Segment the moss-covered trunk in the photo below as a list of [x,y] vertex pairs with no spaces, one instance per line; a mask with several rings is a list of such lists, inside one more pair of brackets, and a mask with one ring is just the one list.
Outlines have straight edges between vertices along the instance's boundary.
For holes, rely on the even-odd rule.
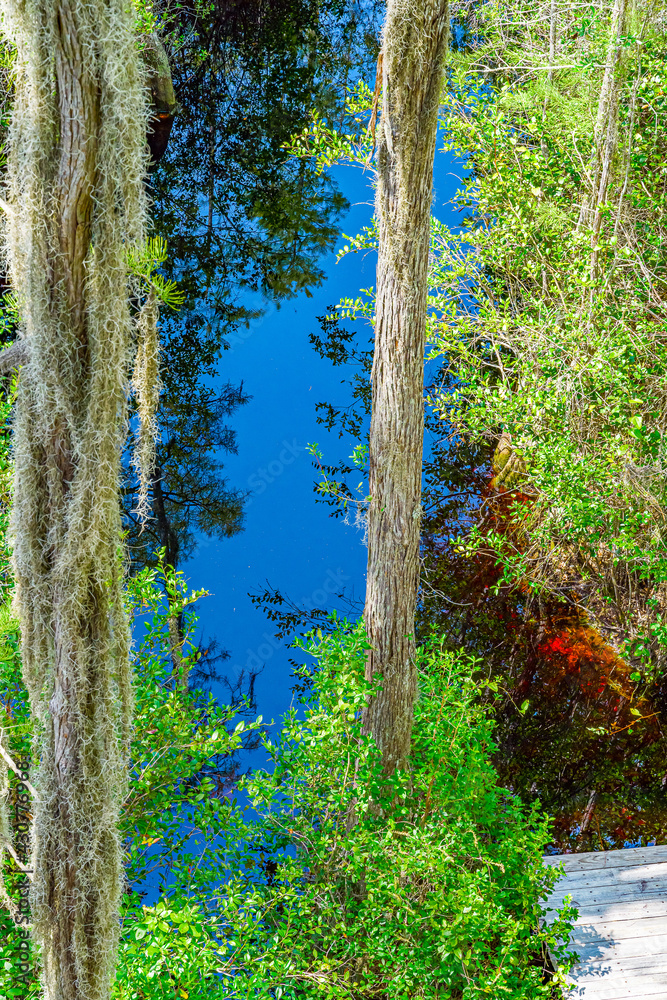
[[32,917],[35,937],[42,950],[45,996],[50,1000],[101,1000],[109,995],[117,945],[123,857],[116,825],[124,791],[131,704],[128,628],[121,595],[120,520],[118,494],[121,447],[125,436],[127,369],[132,337],[128,299],[127,246],[143,239],[146,111],[144,85],[129,7],[121,0],[3,0],[4,23],[17,47],[17,91],[10,140],[7,245],[12,284],[19,297],[23,335],[30,347],[20,379],[15,426],[15,505],[12,531],[24,674],[37,724],[39,765],[33,851]]
[[382,45],[382,113],[379,127],[376,213],[379,229],[379,243],[370,443],[370,495],[367,584],[365,618],[371,648],[367,667],[369,676],[382,676],[383,690],[368,706],[365,722],[381,748],[387,772],[404,763],[409,750],[417,676],[413,660],[414,619],[418,585],[423,435],[423,373],[433,166],[438,112],[448,40],[449,0],[389,0]]

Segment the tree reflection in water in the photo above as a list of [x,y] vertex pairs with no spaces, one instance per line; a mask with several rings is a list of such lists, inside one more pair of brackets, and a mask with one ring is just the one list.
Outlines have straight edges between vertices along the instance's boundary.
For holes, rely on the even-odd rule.
[[224,352],[234,332],[259,319],[267,303],[279,302],[316,287],[324,279],[320,261],[338,236],[340,215],[348,204],[331,179],[312,162],[293,159],[283,147],[293,134],[303,128],[314,110],[332,120],[342,108],[348,76],[356,83],[355,69],[375,57],[375,3],[358,4],[353,0],[218,0],[212,5],[166,5],[161,36],[169,55],[179,108],[166,152],[151,177],[155,231],[168,240],[169,258],[163,272],[178,281],[187,299],[177,314],[162,309],[162,390],[154,486],[153,518],[142,530],[132,513],[132,483],[128,484],[126,511],[130,548],[135,566],[153,562],[157,548],[165,547],[169,563],[176,564],[193,554],[198,533],[222,539],[241,530],[245,495],[226,481],[220,455],[236,451],[236,435],[229,418],[249,399],[242,386],[224,384]]
[[461,441],[451,443],[441,437],[426,468],[425,523],[423,546],[425,584],[421,609],[421,629],[436,623],[454,649],[462,647],[480,658],[480,672],[499,679],[496,764],[500,781],[527,801],[538,799],[555,820],[552,850],[559,852],[601,850],[665,840],[667,832],[665,740],[661,720],[667,688],[663,677],[637,685],[637,674],[586,618],[574,600],[532,597],[525,588],[498,586],[502,574],[489,553],[466,558],[454,541],[474,523],[502,532],[508,530],[510,504],[520,495],[516,490],[500,494],[492,490],[492,448],[473,449]]

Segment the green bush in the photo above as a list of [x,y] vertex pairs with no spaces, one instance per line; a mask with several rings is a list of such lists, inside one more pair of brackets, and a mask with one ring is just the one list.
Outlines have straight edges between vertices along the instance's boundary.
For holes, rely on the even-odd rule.
[[[542,866],[541,853],[549,837],[547,819],[498,787],[490,761],[493,750],[492,722],[472,678],[476,663],[443,651],[436,640],[419,653],[421,693],[416,712],[411,770],[388,779],[382,775],[378,751],[362,729],[362,711],[371,689],[364,679],[366,643],[362,627],[334,622],[331,634],[316,634],[302,646],[315,660],[315,669],[303,667],[303,706],[288,713],[276,740],[264,739],[270,766],[241,782],[241,796],[230,794],[236,755],[247,733],[257,733],[261,720],[249,723],[199,690],[183,690],[175,681],[169,650],[169,613],[181,609],[189,636],[198,622],[191,606],[201,594],[189,593],[180,574],[151,570],[128,583],[130,613],[144,618],[143,637],[135,650],[136,712],[129,791],[122,818],[127,857],[123,926],[114,996],[119,1000],[310,998],[501,998],[533,1000],[551,995],[541,977],[544,948],[559,952],[557,937],[566,938],[572,911],[565,911],[549,931],[541,929],[542,899],[558,875]],[[29,760],[31,726],[20,670],[17,624],[6,605],[0,615],[0,669],[9,753]],[[27,981],[18,979],[18,939],[7,912],[0,909],[0,999],[39,995],[34,957]],[[15,895],[21,878],[10,858],[2,871],[7,889]],[[194,664],[199,653],[187,640],[182,653]],[[17,779],[10,774],[10,798]]]
[[[237,765],[236,754],[260,724],[242,719],[244,706],[220,706],[213,696],[197,689],[183,690],[173,675],[169,637],[169,614],[182,612],[187,637],[182,651],[188,668],[194,665],[200,654],[192,639],[198,621],[192,606],[203,592],[188,592],[181,574],[149,569],[127,583],[128,609],[135,619],[135,633],[140,634],[134,653],[136,707],[128,794],[120,817],[126,852],[126,888],[115,994],[117,998],[184,998],[197,995],[207,972],[214,972],[219,962],[213,901],[221,880],[207,847],[223,831],[230,837],[235,814],[230,808],[227,795]],[[17,760],[29,760],[31,728],[26,692],[21,679],[18,624],[6,605],[0,608],[0,682],[4,703],[5,749]],[[0,1000],[16,996],[24,1000],[40,995],[35,955],[30,951],[31,967],[24,978],[19,978],[20,938],[0,900]],[[22,877],[9,857],[1,873],[8,892],[17,900]],[[14,818],[12,804],[18,780],[9,772],[10,826]],[[165,588],[170,592],[170,607],[164,598]],[[148,906],[144,900],[158,898]]]
[[540,929],[541,899],[556,879],[540,859],[548,836],[548,820],[497,786],[491,762],[492,722],[480,703],[469,660],[444,652],[436,641],[420,652],[421,690],[415,721],[411,771],[388,780],[382,775],[378,750],[362,731],[361,713],[370,689],[363,678],[367,645],[360,625],[312,638],[305,647],[317,661],[303,719],[295,708],[288,714],[277,742],[265,741],[273,766],[244,783],[255,813],[239,833],[246,852],[220,858],[226,887],[221,902],[226,938],[221,969],[227,998],[409,998],[538,998],[553,995],[542,979],[540,956],[547,945],[558,954],[557,935],[567,937],[569,910],[547,931]]

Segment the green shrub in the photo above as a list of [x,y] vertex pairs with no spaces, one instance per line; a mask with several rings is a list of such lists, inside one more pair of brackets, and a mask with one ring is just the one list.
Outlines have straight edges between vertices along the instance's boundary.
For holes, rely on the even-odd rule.
[[[117,1000],[308,998],[424,998],[537,1000],[551,994],[542,978],[541,957],[546,946],[558,954],[557,936],[566,937],[572,911],[565,911],[548,932],[540,928],[543,898],[558,875],[540,862],[549,820],[497,786],[492,763],[492,723],[472,679],[475,662],[444,652],[435,640],[419,654],[421,694],[416,713],[411,771],[388,779],[382,776],[377,748],[363,733],[361,717],[370,689],[363,676],[367,646],[362,627],[335,623],[331,634],[314,636],[303,646],[315,659],[315,670],[303,667],[303,707],[289,712],[277,738],[264,740],[271,767],[244,780],[240,797],[229,794],[237,753],[247,733],[257,733],[260,722],[249,723],[199,690],[183,690],[172,676],[168,616],[178,604],[190,636],[198,621],[191,607],[199,594],[188,593],[181,575],[148,570],[128,584],[131,612],[145,618],[144,635],[135,652],[136,714],[129,793],[123,812],[127,881],[115,993]],[[9,753],[29,759],[30,723],[20,672],[17,624],[6,607],[0,617],[0,667]],[[17,979],[18,939],[8,914],[0,909],[0,999],[39,995],[35,960],[27,982]],[[3,872],[6,887],[15,894],[21,877],[9,858]],[[194,662],[199,654],[194,644],[184,643],[184,656]],[[163,588],[170,590],[171,608],[164,601]]]
[[548,932],[540,928],[541,899],[556,879],[542,864],[541,855],[548,838],[548,820],[498,787],[491,764],[492,722],[480,703],[469,660],[443,652],[436,641],[420,652],[421,694],[416,713],[411,771],[388,780],[382,775],[377,748],[362,732],[362,712],[369,690],[363,674],[367,645],[360,625],[312,638],[305,647],[317,660],[303,719],[295,708],[288,714],[277,742],[265,741],[274,768],[245,781],[255,815],[240,833],[246,856],[221,856],[221,872],[227,885],[221,899],[226,937],[221,970],[227,998],[409,998],[538,998],[552,995],[543,980],[539,956],[546,945],[558,953],[557,934],[567,936],[569,911]]

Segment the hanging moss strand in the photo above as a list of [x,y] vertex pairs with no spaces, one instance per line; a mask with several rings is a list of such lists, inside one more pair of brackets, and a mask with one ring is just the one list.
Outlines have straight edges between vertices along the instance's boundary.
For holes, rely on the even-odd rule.
[[38,789],[33,846],[32,920],[35,940],[41,946],[44,994],[47,1000],[102,1000],[110,994],[117,945],[122,877],[122,848],[116,826],[124,791],[132,706],[128,626],[122,603],[121,527],[118,496],[121,450],[126,434],[126,400],[133,327],[128,303],[127,248],[144,243],[147,95],[134,34],[131,4],[109,0],[2,0],[3,25],[17,49],[16,100],[11,128],[7,191],[8,213],[6,255],[12,283],[18,297],[29,359],[21,374],[15,417],[15,502],[12,525],[17,609],[21,620],[23,669],[37,726]]

